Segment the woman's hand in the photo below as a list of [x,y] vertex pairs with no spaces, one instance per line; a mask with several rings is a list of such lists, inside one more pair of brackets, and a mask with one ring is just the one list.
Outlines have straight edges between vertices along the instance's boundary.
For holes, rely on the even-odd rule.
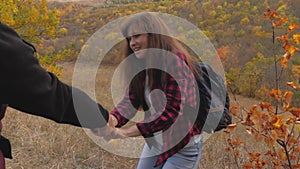
[[96,135],[100,137],[102,137],[107,141],[111,140],[112,139],[116,139],[129,137],[133,137],[140,136],[141,134],[136,125],[134,125],[130,127],[122,129],[120,128],[115,128],[115,127],[118,123],[118,122],[115,116],[111,115],[109,115],[109,118],[108,123],[105,127],[93,129],[91,131]]
[[109,118],[108,122],[109,126],[114,127],[118,124],[118,121],[115,116],[114,116],[110,114],[109,117]]
[[126,137],[120,130],[120,129],[113,127],[108,124],[107,125],[101,128],[99,128],[91,129],[92,132],[97,136],[102,137],[107,141],[111,140],[112,139],[126,138]]
[[136,125],[134,125],[132,126],[127,128],[121,129],[119,129],[119,133],[127,137],[134,137],[141,136],[141,134],[139,130]]

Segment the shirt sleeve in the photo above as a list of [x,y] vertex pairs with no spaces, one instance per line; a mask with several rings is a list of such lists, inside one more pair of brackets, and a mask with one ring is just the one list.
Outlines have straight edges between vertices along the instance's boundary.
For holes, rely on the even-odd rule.
[[118,121],[118,123],[116,127],[121,127],[127,123],[136,113],[139,107],[139,105],[136,98],[136,95],[129,91],[131,90],[127,89],[125,96],[123,98],[113,110],[110,114],[114,116],[115,116]]
[[[189,77],[188,72],[189,69],[185,62],[183,55],[179,54],[181,56],[175,57],[177,58],[169,62],[168,61],[167,70],[167,74],[168,73],[165,85],[163,92],[165,94],[165,98],[166,102],[165,106],[162,110],[157,112],[148,118],[136,124],[138,128],[141,133],[145,138],[153,136],[153,133],[160,131],[164,131],[171,127],[176,120],[178,116],[182,114],[181,110],[186,101],[186,97],[188,81],[187,77]],[[164,101],[157,99],[153,99],[153,106],[159,105]],[[160,98],[162,97],[157,97]]]

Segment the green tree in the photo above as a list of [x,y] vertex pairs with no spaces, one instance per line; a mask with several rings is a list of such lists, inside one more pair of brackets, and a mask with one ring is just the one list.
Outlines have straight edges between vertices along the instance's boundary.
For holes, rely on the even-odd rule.
[[267,81],[266,76],[267,78],[267,71],[269,68],[273,60],[271,59],[273,58],[266,58],[260,53],[258,53],[256,57],[255,57],[250,61],[246,63],[242,71],[241,80],[241,86],[243,86],[243,88],[241,88],[241,92],[245,94],[250,97],[255,97],[255,94],[256,92],[262,84],[263,83]]

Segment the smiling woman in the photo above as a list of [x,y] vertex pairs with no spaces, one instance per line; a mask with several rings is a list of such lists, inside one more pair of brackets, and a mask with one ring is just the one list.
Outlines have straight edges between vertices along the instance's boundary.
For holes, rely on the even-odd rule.
[[[198,72],[197,62],[171,34],[169,29],[156,13],[145,12],[134,15],[124,22],[121,28],[121,32],[125,38],[124,49],[121,53],[127,62],[123,72],[127,78],[125,83],[126,93],[124,97],[111,112],[110,119],[112,127],[116,127],[120,135],[130,137],[143,136],[147,144],[145,145],[137,169],[153,169],[196,168],[201,157],[203,143],[200,135],[203,124],[197,121],[195,122],[197,114],[197,86],[196,79],[200,78],[196,72]],[[130,121],[136,114],[139,110],[143,110],[145,113],[144,119],[127,128],[120,128]],[[137,71],[137,67],[144,67],[141,71]],[[203,112],[207,110],[204,105]]]
[[132,50],[133,50],[137,58],[140,59],[144,58],[146,54],[144,53],[148,46],[148,34],[144,33],[145,34],[136,34],[130,37],[128,37],[129,45],[131,49]]

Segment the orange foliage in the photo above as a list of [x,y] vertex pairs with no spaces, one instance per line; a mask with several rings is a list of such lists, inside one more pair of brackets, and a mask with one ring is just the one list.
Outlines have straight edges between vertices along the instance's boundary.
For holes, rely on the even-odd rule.
[[265,9],[267,10],[264,12],[264,17],[268,19],[273,19],[278,17],[278,16],[275,10],[271,10],[269,7]]
[[278,20],[273,20],[272,22],[272,26],[275,26],[273,27],[277,26],[281,26],[282,25],[287,21],[288,17],[284,16],[286,17],[281,18]]
[[270,112],[273,111],[273,108],[271,104],[269,103],[264,102],[260,102],[259,104],[262,110],[266,109]]
[[[236,159],[241,156],[242,150],[247,150],[246,152],[249,158],[242,166],[245,168],[263,168],[267,165],[270,165],[274,168],[300,168],[299,160],[300,150],[299,138],[300,128],[296,125],[300,124],[300,108],[291,107],[293,96],[293,91],[288,91],[282,92],[277,85],[276,87],[269,91],[269,95],[276,101],[277,105],[273,106],[271,103],[265,102],[260,102],[259,105],[260,109],[258,109],[258,105],[253,105],[248,108],[246,117],[240,117],[240,123],[246,127],[247,125],[246,132],[253,136],[256,140],[264,143],[270,148],[264,153],[248,151],[244,142],[239,137],[233,137],[233,131],[237,126],[238,123],[228,127],[226,131],[230,137],[227,141],[229,147],[225,150],[228,151],[232,150]],[[280,58],[282,70],[288,66],[288,63],[295,54],[295,53],[300,51],[295,45],[300,43],[300,34],[294,34],[292,38],[294,45],[290,40],[290,33],[298,27],[297,23],[288,25],[287,33],[276,38],[279,42],[283,42],[283,49],[285,50],[285,54]],[[283,25],[288,19],[288,17],[279,17],[274,9],[267,8],[264,13],[264,17],[270,20],[273,28]],[[231,113],[236,117],[241,109],[241,106],[234,105],[231,109]],[[299,89],[300,87],[293,82],[285,83],[293,89]],[[293,115],[286,116],[285,112],[289,112]],[[280,115],[279,116],[278,111],[282,111]],[[273,62],[277,65],[277,60]],[[238,164],[238,159],[234,161]],[[274,111],[274,107],[276,107],[276,111]],[[280,80],[276,79],[277,83]]]
[[228,46],[223,46],[217,49],[217,53],[220,58],[223,58],[227,56],[230,51],[230,47]]
[[280,100],[282,98],[282,94],[281,90],[277,89],[279,90],[273,89],[269,92],[269,95],[277,100]]
[[287,82],[286,84],[291,87],[295,89],[300,89],[300,85],[298,86],[296,86],[294,82]]
[[288,111],[290,112],[295,116],[299,118],[300,116],[300,108],[292,108]]
[[293,40],[295,44],[299,44],[300,42],[299,43],[300,39],[300,34],[294,34],[292,37]]

